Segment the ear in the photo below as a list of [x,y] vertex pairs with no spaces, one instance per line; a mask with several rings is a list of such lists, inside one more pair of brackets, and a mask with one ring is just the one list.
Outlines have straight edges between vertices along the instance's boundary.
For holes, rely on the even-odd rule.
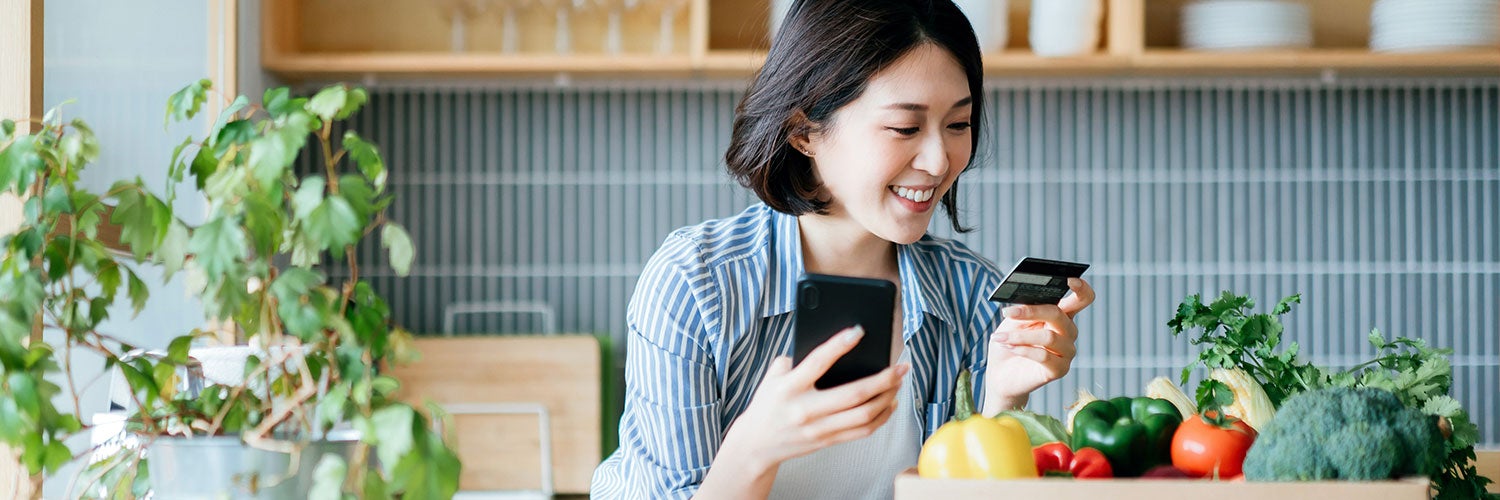
[[794,111],[788,119],[788,125],[789,135],[787,139],[788,143],[795,149],[805,155],[810,157],[816,154],[811,136],[813,131],[812,122],[803,111],[799,109]]

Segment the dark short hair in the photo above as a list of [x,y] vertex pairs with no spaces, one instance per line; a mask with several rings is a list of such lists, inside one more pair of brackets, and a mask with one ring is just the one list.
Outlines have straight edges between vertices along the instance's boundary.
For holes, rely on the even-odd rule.
[[[816,132],[827,126],[834,112],[860,96],[872,76],[921,44],[931,43],[951,53],[963,68],[972,97],[971,133],[973,142],[970,166],[978,154],[981,128],[983,70],[981,53],[972,26],[952,0],[795,0],[772,44],[765,62],[735,110],[731,141],[725,157],[729,173],[741,184],[750,189],[771,208],[788,214],[825,213],[829,201],[818,199],[818,185],[809,160],[789,143],[790,137]],[[958,221],[957,188],[943,195],[941,202],[955,231],[968,232]]]

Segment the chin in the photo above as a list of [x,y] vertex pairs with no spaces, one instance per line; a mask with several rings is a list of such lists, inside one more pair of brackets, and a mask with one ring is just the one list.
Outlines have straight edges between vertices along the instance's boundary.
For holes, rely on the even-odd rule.
[[879,236],[886,240],[896,244],[904,245],[914,243],[922,238],[926,233],[926,225],[918,229],[900,228],[891,228],[890,230],[884,231]]

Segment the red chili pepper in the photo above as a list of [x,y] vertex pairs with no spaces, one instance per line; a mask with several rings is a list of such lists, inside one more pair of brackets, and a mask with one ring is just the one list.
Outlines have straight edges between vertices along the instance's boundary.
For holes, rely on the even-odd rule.
[[1105,455],[1099,450],[1088,447],[1082,448],[1075,453],[1069,449],[1066,443],[1054,442],[1033,447],[1033,455],[1036,462],[1039,476],[1059,476],[1086,479],[1113,477],[1113,471]]

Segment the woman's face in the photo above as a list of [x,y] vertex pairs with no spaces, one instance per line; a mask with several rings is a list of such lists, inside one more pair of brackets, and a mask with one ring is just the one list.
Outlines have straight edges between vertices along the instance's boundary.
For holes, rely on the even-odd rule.
[[872,77],[861,96],[836,111],[823,131],[808,136],[805,148],[812,156],[815,173],[830,203],[828,216],[859,226],[879,238],[900,244],[914,243],[925,233],[940,199],[950,190],[972,155],[970,120],[972,113],[971,96],[964,70],[948,51],[928,42],[915,48]]

